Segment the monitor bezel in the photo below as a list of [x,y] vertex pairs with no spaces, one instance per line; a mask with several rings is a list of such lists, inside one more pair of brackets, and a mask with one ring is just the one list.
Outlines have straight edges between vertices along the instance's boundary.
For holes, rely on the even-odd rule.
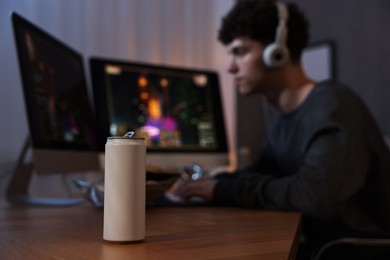
[[104,84],[105,70],[106,65],[131,66],[146,70],[150,69],[155,70],[160,70],[168,72],[179,72],[198,74],[207,74],[211,82],[210,86],[212,86],[211,91],[213,98],[212,106],[214,111],[217,137],[217,147],[213,149],[207,148],[180,148],[180,149],[173,147],[162,149],[148,147],[147,151],[151,153],[203,153],[227,153],[228,149],[222,99],[218,73],[212,70],[189,68],[179,67],[164,65],[159,65],[151,63],[140,62],[102,57],[91,57],[89,60],[89,65],[93,91],[94,96],[94,100],[97,117],[98,133],[98,146],[100,150],[103,150],[107,137],[110,136],[109,129],[109,122],[107,110],[107,98],[106,88]]

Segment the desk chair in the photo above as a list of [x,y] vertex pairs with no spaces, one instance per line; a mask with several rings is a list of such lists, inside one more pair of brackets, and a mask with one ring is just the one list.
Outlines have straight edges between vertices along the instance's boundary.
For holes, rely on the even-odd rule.
[[[356,254],[360,252],[366,254],[362,255],[362,259],[373,260],[390,260],[390,236],[381,234],[377,237],[372,236],[368,237],[349,237],[341,238],[334,240],[330,241],[322,246],[317,253],[313,259],[314,260],[321,260],[327,251],[338,246],[346,245],[355,247],[357,249],[352,252]],[[367,247],[372,247],[371,250],[358,250]],[[354,259],[352,255],[351,258],[342,258],[345,259]],[[334,250],[334,254],[338,255],[337,254],[337,250]],[[381,250],[377,251],[376,248],[380,248]],[[345,251],[342,253],[345,254]]]

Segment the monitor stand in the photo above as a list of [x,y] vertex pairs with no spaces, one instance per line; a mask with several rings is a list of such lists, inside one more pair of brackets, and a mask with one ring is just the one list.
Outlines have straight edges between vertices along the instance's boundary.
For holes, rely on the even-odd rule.
[[84,199],[78,198],[53,198],[33,197],[29,196],[29,186],[34,169],[32,161],[25,163],[26,156],[28,151],[31,146],[31,142],[28,137],[25,142],[17,162],[16,168],[8,186],[6,197],[7,200],[10,204],[22,206],[49,206],[60,207],[73,206],[78,205],[84,202]]

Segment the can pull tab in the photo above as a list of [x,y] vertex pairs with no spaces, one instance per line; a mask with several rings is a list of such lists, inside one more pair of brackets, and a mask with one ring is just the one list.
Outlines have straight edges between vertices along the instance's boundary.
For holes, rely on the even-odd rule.
[[124,136],[124,137],[128,137],[129,138],[133,137],[133,136],[135,132],[134,131],[131,131],[127,132]]

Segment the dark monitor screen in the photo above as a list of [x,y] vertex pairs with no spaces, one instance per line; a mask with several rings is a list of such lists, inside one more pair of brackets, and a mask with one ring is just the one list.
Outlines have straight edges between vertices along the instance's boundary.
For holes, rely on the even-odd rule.
[[[86,84],[84,66],[82,56],[74,50],[14,12],[12,18],[24,96],[30,135],[34,152],[38,152],[34,157],[34,163],[37,168],[43,163],[42,172],[51,171],[67,171],[67,167],[72,170],[71,164],[66,164],[67,158],[63,157],[61,165],[54,161],[55,151],[75,151],[80,152],[97,151],[97,139],[95,119]],[[49,151],[40,158],[39,158],[42,151]],[[90,167],[87,160],[83,165]],[[45,168],[50,163],[53,167]]]
[[100,58],[92,58],[90,62],[91,74],[95,98],[96,111],[99,118],[99,128],[104,130],[101,134],[101,146],[103,145],[107,136],[122,136],[128,131],[134,131],[139,136],[146,138],[147,142],[148,152],[187,152],[204,153],[227,152],[227,145],[218,74],[213,71],[162,66],[149,64]]

